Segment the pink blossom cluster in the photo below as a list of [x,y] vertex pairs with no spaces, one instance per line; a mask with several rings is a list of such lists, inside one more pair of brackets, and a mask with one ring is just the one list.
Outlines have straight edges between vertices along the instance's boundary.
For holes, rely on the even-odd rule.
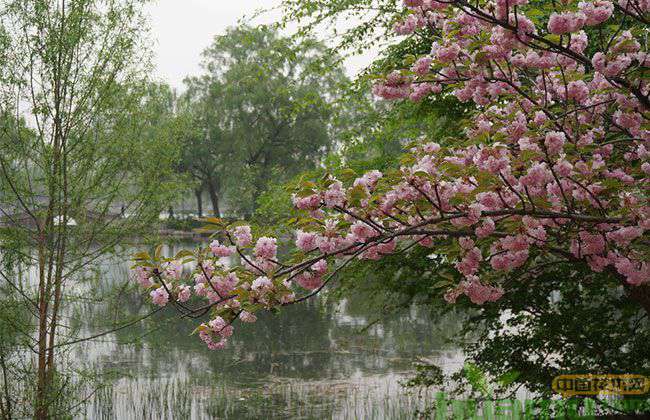
[[211,350],[222,349],[226,345],[228,338],[232,336],[233,332],[233,328],[232,325],[219,316],[206,323],[199,326],[199,335],[202,340]]
[[219,257],[227,257],[231,256],[234,252],[234,250],[232,247],[226,246],[222,244],[217,240],[214,240],[214,241],[210,243],[210,249],[214,256]]

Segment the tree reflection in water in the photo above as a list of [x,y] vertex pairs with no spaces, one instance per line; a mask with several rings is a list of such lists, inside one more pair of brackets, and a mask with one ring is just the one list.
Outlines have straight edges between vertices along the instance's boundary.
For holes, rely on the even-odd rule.
[[[411,370],[416,357],[423,356],[449,365],[459,363],[459,351],[444,346],[445,336],[438,331],[453,331],[459,323],[452,318],[434,320],[423,310],[415,308],[406,313],[386,319],[361,332],[377,315],[363,306],[360,299],[333,303],[320,299],[284,308],[279,314],[261,313],[255,324],[237,324],[238,331],[225,350],[209,351],[191,332],[196,324],[194,320],[183,319],[172,309],[162,311],[134,326],[77,347],[74,352],[75,362],[101,373],[109,381],[91,397],[84,418],[190,418],[195,419],[221,417],[246,418],[294,417],[379,418],[412,417],[413,412],[425,402],[427,395],[409,395],[399,383]],[[80,303],[74,312],[83,316],[80,335],[91,335],[102,330],[98,326],[115,317],[115,305]],[[128,275],[128,269],[115,260],[108,260],[98,283],[87,287],[107,289],[122,286]],[[145,314],[152,309],[142,305],[136,291],[118,295],[125,319]]]

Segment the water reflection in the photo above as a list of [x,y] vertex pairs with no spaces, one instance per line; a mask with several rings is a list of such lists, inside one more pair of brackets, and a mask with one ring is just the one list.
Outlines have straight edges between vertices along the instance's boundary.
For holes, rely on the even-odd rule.
[[[236,324],[236,332],[225,351],[209,351],[191,332],[198,323],[194,320],[183,319],[173,309],[167,309],[134,326],[76,346],[72,355],[76,362],[111,378],[110,385],[96,390],[80,418],[119,419],[165,418],[187,419],[222,418],[412,418],[414,412],[423,405],[428,395],[407,395],[399,384],[410,370],[415,357],[423,355],[447,365],[459,363],[455,349],[446,349],[440,329],[453,330],[458,326],[455,319],[431,320],[427,313],[415,308],[409,313],[377,323],[362,334],[358,330],[374,319],[359,299],[333,304],[322,299],[284,308],[279,314],[261,313],[256,324]],[[153,308],[144,303],[137,289],[122,289],[128,278],[128,266],[119,259],[107,259],[102,263],[97,281],[80,282],[76,292],[114,294],[118,303],[118,313],[114,305],[84,300],[77,303],[70,310],[80,322],[79,335],[86,336],[101,332],[110,321],[146,314]]]

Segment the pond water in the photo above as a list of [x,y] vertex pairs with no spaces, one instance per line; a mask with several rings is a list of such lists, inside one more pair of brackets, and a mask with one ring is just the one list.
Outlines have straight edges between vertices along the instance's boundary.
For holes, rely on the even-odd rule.
[[[363,307],[359,299],[333,303],[321,298],[306,303],[287,307],[277,314],[262,313],[255,324],[236,324],[235,333],[225,350],[209,351],[196,336],[189,336],[199,321],[182,318],[174,309],[166,309],[131,327],[71,347],[67,357],[81,369],[87,369],[105,379],[101,385],[88,390],[88,403],[78,418],[91,419],[329,418],[354,419],[413,418],[414,413],[432,402],[432,395],[409,391],[400,384],[413,373],[413,363],[419,356],[455,370],[461,362],[459,351],[445,346],[445,332],[458,326],[455,319],[431,319],[426,311],[414,308],[409,312],[383,320],[362,331],[378,314]],[[85,337],[108,330],[111,326],[150,312],[155,308],[144,301],[138,292],[122,286],[130,283],[128,263],[118,258],[107,258],[99,267],[96,281],[79,282],[73,292],[80,296],[111,295],[113,303],[100,302],[94,299],[81,299],[68,306],[68,317],[77,321],[78,336]],[[168,256],[180,249],[174,245],[166,250]]]

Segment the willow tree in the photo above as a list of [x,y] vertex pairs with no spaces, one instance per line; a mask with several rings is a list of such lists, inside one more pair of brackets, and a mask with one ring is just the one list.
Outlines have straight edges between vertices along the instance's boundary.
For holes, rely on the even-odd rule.
[[0,109],[3,119],[0,135],[0,203],[4,240],[9,236],[21,239],[19,251],[35,269],[35,286],[20,284],[10,271],[2,271],[5,286],[18,291],[20,298],[32,313],[36,323],[32,349],[35,354],[35,370],[33,416],[41,419],[61,415],[65,381],[60,377],[65,369],[58,363],[62,350],[74,339],[61,340],[60,335],[67,290],[81,272],[119,242],[124,235],[131,234],[155,217],[168,185],[169,165],[174,146],[150,131],[159,124],[151,116],[157,112],[151,106],[153,95],[141,81],[147,69],[147,50],[142,47],[144,23],[139,0],[16,0],[3,2],[0,18],[0,42],[3,69],[0,81]]
[[283,37],[271,28],[265,26],[255,27],[241,26],[228,29],[225,34],[216,37],[211,45],[203,53],[203,76],[187,80],[188,90],[180,106],[192,114],[195,130],[188,132],[186,167],[208,189],[215,214],[219,215],[222,198],[226,196],[232,209],[240,213],[251,214],[256,198],[264,191],[271,177],[284,179],[303,170],[315,167],[334,141],[337,132],[332,118],[337,109],[336,100],[340,97],[341,87],[346,80],[341,67],[335,64],[335,57],[328,56],[324,45],[312,39],[295,39]]

